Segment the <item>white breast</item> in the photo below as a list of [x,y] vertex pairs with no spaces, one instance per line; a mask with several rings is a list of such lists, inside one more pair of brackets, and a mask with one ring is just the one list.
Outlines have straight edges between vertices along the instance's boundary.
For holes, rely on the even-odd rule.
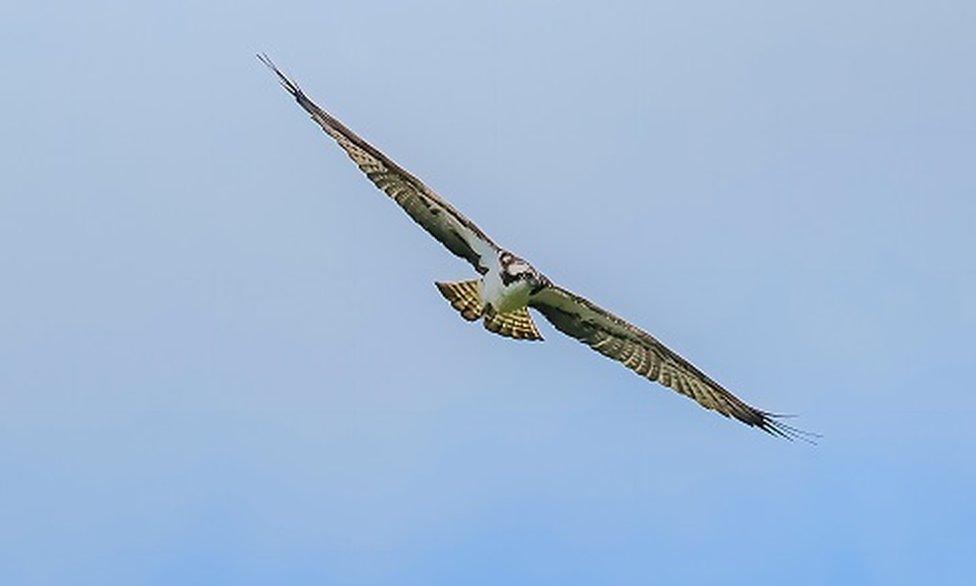
[[493,267],[484,276],[482,280],[484,301],[486,305],[490,304],[497,313],[505,313],[523,308],[527,305],[530,296],[531,288],[527,282],[521,280],[513,282],[506,286],[502,283],[500,268]]

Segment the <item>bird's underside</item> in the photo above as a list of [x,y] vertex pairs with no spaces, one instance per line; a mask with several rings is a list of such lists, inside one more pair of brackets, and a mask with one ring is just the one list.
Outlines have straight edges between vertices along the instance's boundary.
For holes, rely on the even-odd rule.
[[436,284],[439,291],[467,321],[481,320],[488,331],[519,340],[543,340],[527,309],[538,311],[559,331],[576,339],[652,381],[658,382],[694,400],[704,407],[781,437],[808,439],[815,436],[784,424],[779,416],[750,406],[648,333],[579,296],[554,284],[525,261],[496,245],[483,231],[431,189],[314,103],[263,54],[258,58],[273,71],[282,85],[311,117],[348,155],[373,183],[390,197],[418,224],[454,254],[468,261],[481,277],[474,280]]
[[503,336],[523,340],[543,340],[526,307],[502,313],[486,310],[482,295],[483,285],[481,278],[458,282],[436,282],[435,284],[440,292],[462,316],[466,321],[475,321],[482,318],[486,329]]

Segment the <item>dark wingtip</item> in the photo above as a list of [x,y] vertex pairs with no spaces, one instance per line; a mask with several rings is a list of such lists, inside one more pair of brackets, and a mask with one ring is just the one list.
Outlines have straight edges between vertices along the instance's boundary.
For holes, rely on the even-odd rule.
[[259,61],[270,69],[276,76],[280,84],[291,94],[297,98],[302,94],[300,87],[286,76],[282,72],[275,64],[266,53],[259,53],[255,55]]
[[817,445],[817,441],[823,437],[821,434],[802,430],[782,422],[781,419],[785,418],[794,417],[790,415],[777,414],[756,410],[759,420],[754,425],[771,435],[783,438],[791,441],[796,440],[800,440],[812,445]]

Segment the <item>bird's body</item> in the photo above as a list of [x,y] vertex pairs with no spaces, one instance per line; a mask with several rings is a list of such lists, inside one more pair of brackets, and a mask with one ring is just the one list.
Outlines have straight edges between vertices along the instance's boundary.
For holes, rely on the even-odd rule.
[[478,281],[481,283],[482,299],[488,312],[507,313],[527,307],[530,296],[531,287],[524,281],[518,280],[507,284],[503,282],[501,269],[490,270]]
[[543,340],[529,312],[530,308],[540,313],[559,331],[579,340],[598,352],[623,364],[640,375],[669,387],[708,408],[773,434],[789,438],[809,436],[777,420],[777,415],[751,407],[648,333],[587,300],[555,284],[526,261],[497,245],[477,226],[431,189],[314,103],[265,56],[258,56],[278,77],[281,84],[311,117],[349,156],[373,183],[395,201],[416,222],[454,254],[468,261],[481,277],[467,281],[435,283],[440,292],[467,321],[481,320],[487,330],[500,335],[521,340]]
[[495,258],[488,271],[481,279],[484,303],[487,311],[491,311],[499,313],[509,313],[527,307],[533,293],[537,294],[541,289],[540,285],[544,282],[545,277],[527,262],[507,251],[501,251]]

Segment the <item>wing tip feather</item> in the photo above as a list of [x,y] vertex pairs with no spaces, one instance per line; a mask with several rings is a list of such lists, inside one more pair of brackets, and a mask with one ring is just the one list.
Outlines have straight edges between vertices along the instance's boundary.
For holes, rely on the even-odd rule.
[[795,417],[792,415],[788,415],[772,413],[756,409],[752,409],[758,419],[753,421],[746,421],[749,425],[757,427],[762,430],[771,435],[792,441],[797,440],[813,445],[817,445],[818,440],[822,439],[822,435],[817,433],[806,431],[784,423],[781,419]]
[[274,73],[278,80],[281,86],[293,96],[297,98],[304,95],[300,87],[282,72],[266,53],[262,52],[256,54],[257,59]]

